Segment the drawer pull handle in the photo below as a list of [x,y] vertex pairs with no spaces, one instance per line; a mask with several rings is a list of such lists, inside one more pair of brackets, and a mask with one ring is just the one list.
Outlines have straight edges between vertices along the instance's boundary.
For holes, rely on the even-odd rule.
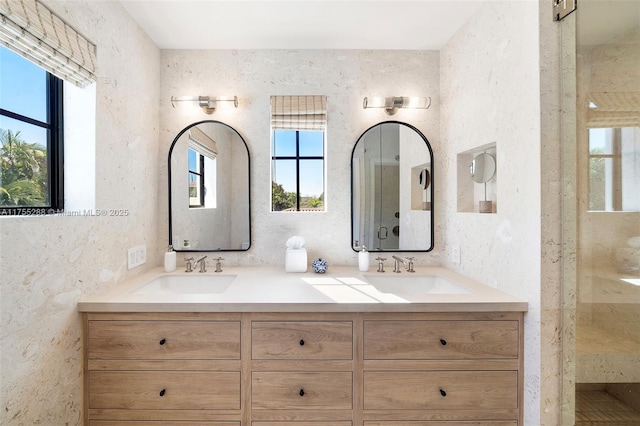
[[163,397],[165,395],[166,391],[166,389],[162,389],[159,394],[160,397]]
[[160,340],[159,343],[160,345],[164,345],[166,342],[166,338],[165,340],[164,338]]
[[305,389],[300,389],[299,394],[302,398],[303,397],[305,393],[304,390]]
[[444,339],[440,339],[440,342],[442,346],[446,346],[447,345],[447,341]]
[[445,390],[444,389],[440,389],[440,393],[442,397],[446,397],[447,394]]
[[304,346],[305,342],[302,338],[299,342],[300,347],[301,346]]

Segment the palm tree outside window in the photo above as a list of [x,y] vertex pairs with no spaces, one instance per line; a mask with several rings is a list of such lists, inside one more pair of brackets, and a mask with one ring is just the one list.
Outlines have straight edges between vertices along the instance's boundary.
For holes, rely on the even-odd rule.
[[0,215],[52,214],[61,211],[63,207],[63,171],[62,80],[6,48],[0,46],[0,130]]

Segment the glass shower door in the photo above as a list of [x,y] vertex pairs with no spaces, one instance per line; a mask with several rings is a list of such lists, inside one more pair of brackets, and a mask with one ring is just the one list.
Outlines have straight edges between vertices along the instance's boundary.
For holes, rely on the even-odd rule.
[[[580,2],[576,13],[576,127],[575,142],[576,170],[564,170],[575,175],[576,191],[576,218],[564,218],[576,224],[575,293],[575,346],[573,371],[575,378],[575,425],[613,425],[640,424],[640,1],[586,1]],[[571,278],[564,282],[571,286]]]

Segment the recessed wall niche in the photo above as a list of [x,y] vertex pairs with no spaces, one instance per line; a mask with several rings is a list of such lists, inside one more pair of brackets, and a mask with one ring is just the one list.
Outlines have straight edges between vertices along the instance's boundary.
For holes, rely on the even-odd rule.
[[496,143],[494,142],[466,151],[457,154],[457,212],[466,212],[497,213],[497,177],[498,163]]

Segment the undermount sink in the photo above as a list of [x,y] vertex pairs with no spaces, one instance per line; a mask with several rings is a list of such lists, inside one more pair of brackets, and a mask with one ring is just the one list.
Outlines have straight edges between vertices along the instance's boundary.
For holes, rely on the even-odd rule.
[[467,294],[472,292],[470,290],[462,286],[443,277],[435,275],[414,275],[389,273],[391,274],[364,275],[366,280],[381,293],[388,293],[404,295],[437,294]]
[[193,275],[166,275],[158,277],[131,291],[131,293],[146,294],[216,294],[223,293],[237,276],[232,274],[216,275]]

